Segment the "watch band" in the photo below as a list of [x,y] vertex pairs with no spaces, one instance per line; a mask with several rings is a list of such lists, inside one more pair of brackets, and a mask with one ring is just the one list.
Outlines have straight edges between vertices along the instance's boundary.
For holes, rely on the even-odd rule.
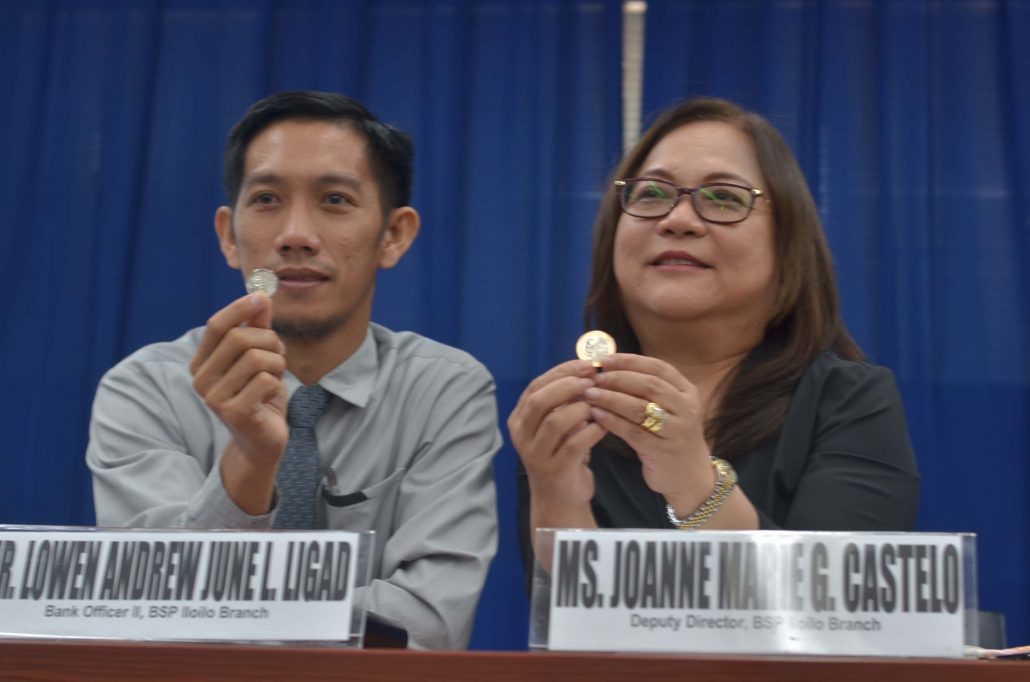
[[693,529],[705,523],[720,510],[728,496],[736,486],[737,482],[736,472],[728,462],[719,458],[711,457],[711,463],[717,476],[714,488],[711,493],[693,513],[682,519],[676,516],[675,510],[667,503],[666,510],[668,519],[673,526],[680,529]]

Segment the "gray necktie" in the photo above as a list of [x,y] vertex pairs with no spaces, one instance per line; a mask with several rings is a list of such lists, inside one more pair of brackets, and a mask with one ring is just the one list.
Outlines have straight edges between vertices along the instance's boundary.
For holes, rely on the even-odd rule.
[[273,524],[273,528],[294,529],[313,529],[315,525],[316,494],[319,477],[319,455],[314,427],[317,420],[326,408],[330,395],[326,390],[317,385],[299,387],[289,402],[287,416],[290,432],[287,448],[279,467],[277,478],[279,497],[278,511]]

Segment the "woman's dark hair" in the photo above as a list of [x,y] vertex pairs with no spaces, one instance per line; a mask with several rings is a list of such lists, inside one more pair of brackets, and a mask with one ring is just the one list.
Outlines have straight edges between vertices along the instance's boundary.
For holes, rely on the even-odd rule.
[[[831,256],[811,192],[794,155],[777,130],[763,117],[722,99],[702,98],[678,103],[661,114],[616,169],[612,180],[636,176],[650,152],[666,135],[687,124],[704,121],[725,122],[743,131],[753,141],[759,167],[767,184],[774,220],[774,244],[778,277],[775,303],[762,340],[727,379],[719,407],[706,425],[705,432],[715,455],[732,460],[774,439],[784,423],[793,393],[803,373],[818,354],[830,348],[846,359],[862,359],[862,353],[845,328],[841,317]],[[592,273],[584,314],[585,329],[602,329],[613,335],[620,351],[641,353],[639,341],[626,316],[613,265],[615,236],[621,213],[618,192],[610,182],[601,203],[594,230]]]
[[392,209],[409,204],[412,184],[414,148],[410,136],[394,127],[381,122],[360,102],[339,94],[312,91],[290,91],[269,96],[253,104],[231,130],[224,155],[223,184],[230,205],[234,206],[237,202],[243,178],[246,153],[253,139],[274,123],[286,120],[308,120],[334,122],[348,126],[365,140],[370,166],[378,186],[380,199],[384,214]]

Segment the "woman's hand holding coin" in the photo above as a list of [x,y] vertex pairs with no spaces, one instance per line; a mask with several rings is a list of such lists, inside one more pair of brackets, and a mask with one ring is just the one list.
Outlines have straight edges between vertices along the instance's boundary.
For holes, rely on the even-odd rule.
[[656,358],[631,354],[613,354],[600,360],[602,370],[595,379],[595,386],[584,391],[584,397],[591,406],[591,417],[597,424],[625,441],[637,453],[642,465],[642,472],[648,487],[664,496],[674,508],[694,509],[709,494],[715,481],[709,458],[710,451],[704,437],[704,414],[696,388],[671,365]]
[[583,399],[584,391],[594,385],[595,370],[588,361],[574,360],[558,365],[534,380],[523,393],[508,420],[509,433],[528,474],[534,503],[548,501],[570,507],[587,506],[594,493],[593,475],[588,467],[590,450],[604,435],[604,430],[590,419],[590,407]]

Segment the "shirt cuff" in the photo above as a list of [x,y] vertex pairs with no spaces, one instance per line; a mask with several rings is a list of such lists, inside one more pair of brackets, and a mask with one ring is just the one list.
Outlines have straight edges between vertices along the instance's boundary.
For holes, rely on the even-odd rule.
[[220,468],[217,464],[202,487],[194,497],[185,527],[203,529],[264,530],[270,529],[277,510],[278,497],[277,490],[274,494],[272,508],[268,513],[260,515],[249,515],[243,510],[229,497],[222,479]]

